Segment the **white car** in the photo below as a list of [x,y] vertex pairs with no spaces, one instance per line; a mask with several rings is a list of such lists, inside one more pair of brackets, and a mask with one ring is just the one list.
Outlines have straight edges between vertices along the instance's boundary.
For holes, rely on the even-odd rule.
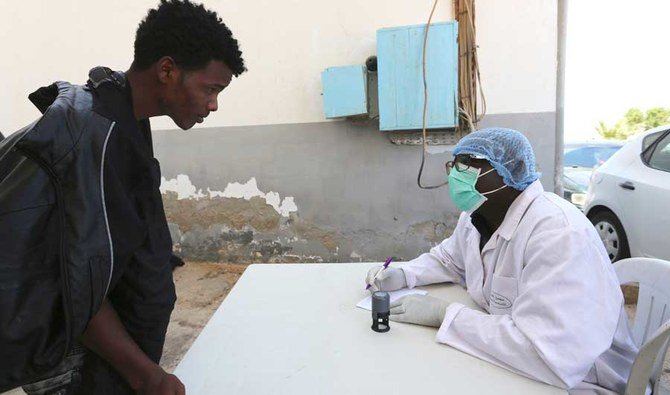
[[602,165],[593,172],[585,200],[584,212],[594,225],[601,238],[612,262],[631,256],[640,257],[651,257],[670,260],[670,124],[649,130],[633,137],[617,152]]
[[596,140],[584,142],[566,142],[564,146],[563,182],[564,198],[574,204],[581,210],[583,206],[590,178],[594,169],[600,166],[623,146],[625,142],[622,141],[606,140],[601,141]]

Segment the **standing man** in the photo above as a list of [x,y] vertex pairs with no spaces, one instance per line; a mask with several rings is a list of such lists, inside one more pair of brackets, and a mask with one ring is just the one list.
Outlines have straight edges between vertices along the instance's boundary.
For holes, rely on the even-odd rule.
[[[544,192],[535,168],[535,158],[529,142],[520,132],[511,129],[491,128],[478,131],[462,138],[454,149],[454,160],[447,163],[450,197],[462,212],[452,236],[402,267],[384,269],[372,289],[390,290],[444,282],[460,283],[466,287],[469,295],[485,312],[428,296],[408,296],[392,303],[390,313],[391,320],[437,327],[436,340],[527,377],[569,390],[573,394],[622,394],[637,350],[630,333],[618,280],[603,245],[590,222],[576,207],[552,193]],[[368,274],[368,284],[379,269],[373,267]]]
[[[61,82],[38,90],[29,97],[44,114],[41,120],[7,139],[21,153],[48,169],[61,200],[54,210],[64,210],[63,232],[45,233],[63,239],[61,253],[70,269],[59,281],[68,281],[69,292],[77,292],[78,284],[90,284],[90,293],[73,300],[65,299],[63,314],[59,302],[53,305],[59,312],[52,321],[53,341],[65,329],[58,317],[72,310],[66,330],[73,328],[74,339],[66,349],[67,357],[53,370],[31,376],[34,380],[23,388],[29,394],[184,394],[184,386],[175,376],[165,372],[159,365],[170,315],[176,299],[170,261],[172,247],[160,191],[160,169],[153,152],[149,118],[166,114],[183,130],[190,129],[218,108],[218,95],[238,76],[246,70],[237,42],[216,13],[188,0],[161,0],[159,7],[150,10],[137,29],[133,63],[125,74],[101,67],[92,69],[85,87]],[[0,214],[17,215],[27,210],[7,207],[27,199],[3,199],[0,195]],[[77,334],[78,311],[90,312]],[[30,231],[35,238],[50,229],[49,222],[44,227]],[[17,332],[17,338],[32,340],[34,331]],[[80,275],[78,254],[85,257],[84,275]],[[25,292],[17,301],[35,299],[34,292]],[[14,171],[0,176],[12,177],[23,170],[20,163]],[[104,237],[94,238],[97,228],[104,229]],[[93,258],[87,250],[101,250]],[[28,240],[12,240],[12,246]],[[0,162],[4,153],[0,145]],[[50,144],[40,144],[49,138]],[[43,255],[49,259],[49,249]],[[50,289],[42,285],[45,294]]]

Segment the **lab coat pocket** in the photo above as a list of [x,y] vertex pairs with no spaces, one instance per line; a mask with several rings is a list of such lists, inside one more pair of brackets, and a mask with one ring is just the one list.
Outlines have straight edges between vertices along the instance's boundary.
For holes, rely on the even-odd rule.
[[518,284],[517,278],[494,275],[492,281],[492,285],[489,304],[490,306],[489,310],[491,314],[510,314],[512,310],[512,306],[517,296],[517,282]]

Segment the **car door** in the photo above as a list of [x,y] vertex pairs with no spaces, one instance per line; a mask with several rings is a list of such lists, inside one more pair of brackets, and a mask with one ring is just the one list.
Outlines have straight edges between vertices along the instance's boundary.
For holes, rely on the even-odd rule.
[[628,220],[628,227],[625,231],[629,239],[632,255],[658,258],[670,260],[670,244],[667,239],[670,232],[670,131],[661,134],[645,151],[636,159],[623,173],[618,185],[617,196]]

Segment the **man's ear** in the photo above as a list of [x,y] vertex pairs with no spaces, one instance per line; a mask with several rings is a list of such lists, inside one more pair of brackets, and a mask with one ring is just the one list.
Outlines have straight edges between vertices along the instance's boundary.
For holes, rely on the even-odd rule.
[[161,83],[166,84],[172,84],[179,81],[181,71],[177,65],[172,57],[168,56],[164,56],[157,61],[157,68],[158,78]]

